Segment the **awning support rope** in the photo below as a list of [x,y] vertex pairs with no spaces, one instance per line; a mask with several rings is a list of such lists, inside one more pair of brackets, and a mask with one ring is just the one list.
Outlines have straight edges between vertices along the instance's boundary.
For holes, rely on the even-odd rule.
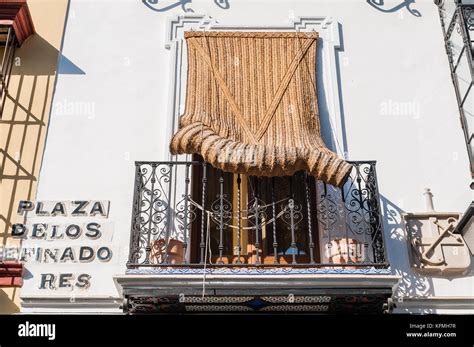
[[[221,223],[220,222],[214,212],[205,209],[199,204],[193,200],[189,199],[189,203],[193,205],[197,208],[206,213],[208,219],[212,217],[212,220],[217,223]],[[277,214],[274,218],[270,219],[269,220],[259,224],[260,229],[261,228],[268,225],[272,223],[283,215],[286,211],[284,208],[280,213]],[[243,230],[250,230],[255,229],[256,226],[246,227],[242,227],[241,225],[240,229]],[[239,229],[239,227],[231,224],[225,224],[225,226],[234,229]],[[272,204],[268,204],[266,205],[262,205],[261,208],[263,208],[271,205]],[[290,198],[286,198],[279,201],[280,202],[282,202],[289,199]],[[252,218],[246,217],[241,217],[241,219],[250,219]],[[208,229],[209,227],[209,222],[208,224]]]

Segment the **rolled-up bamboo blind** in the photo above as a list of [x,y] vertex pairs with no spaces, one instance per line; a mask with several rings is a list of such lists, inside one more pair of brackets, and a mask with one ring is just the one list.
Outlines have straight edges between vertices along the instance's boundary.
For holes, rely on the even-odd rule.
[[300,170],[305,170],[317,178],[336,186],[341,186],[352,169],[351,165],[340,158],[326,147],[321,137],[316,88],[316,55],[317,33],[271,32],[185,32],[188,51],[188,75],[185,113],[180,117],[180,127],[171,140],[170,149],[172,154],[197,153],[213,166],[225,171],[260,176],[282,176],[291,175]]

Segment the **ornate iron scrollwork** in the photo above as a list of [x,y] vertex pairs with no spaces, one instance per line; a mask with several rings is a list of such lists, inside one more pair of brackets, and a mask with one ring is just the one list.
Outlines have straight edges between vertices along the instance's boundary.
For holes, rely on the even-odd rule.
[[[283,184],[290,182],[280,193],[288,197],[276,202],[274,181],[251,177],[255,185],[250,187],[250,199],[241,210],[241,181],[237,178],[237,197],[237,205],[233,205],[224,182],[225,175],[221,173],[220,178],[211,181],[207,172],[208,164],[198,162],[137,162],[132,219],[131,249],[128,263],[129,267],[189,264],[188,250],[190,241],[200,243],[196,249],[201,251],[201,264],[212,261],[206,255],[206,238],[212,225],[218,232],[219,265],[224,265],[223,255],[227,256],[237,254],[237,264],[242,265],[240,249],[229,251],[229,242],[224,241],[231,230],[235,231],[240,246],[240,233],[245,229],[252,237],[256,257],[248,265],[265,265],[260,262],[262,254],[272,248],[274,256],[273,264],[280,265],[278,255],[291,255],[295,264],[298,259],[297,255],[309,256],[307,261],[312,264],[328,263],[323,259],[315,259],[312,229],[312,223],[319,232],[320,248],[327,247],[330,253],[330,244],[364,247],[364,256],[359,265],[386,265],[378,190],[374,162],[352,162],[354,168],[350,177],[343,188],[337,188],[320,181],[309,184],[309,176],[305,180],[295,179],[282,179]],[[286,227],[286,235],[280,234],[281,240],[277,241],[277,223]],[[191,189],[192,173],[199,173],[196,178],[200,184]],[[209,201],[209,189],[217,190],[216,199]],[[312,206],[316,206],[315,223],[311,222]],[[195,239],[191,240],[191,230],[196,230]],[[174,257],[174,263],[167,261],[168,256]],[[201,195],[196,198],[192,192],[199,191]],[[312,195],[316,194],[315,202],[311,203]],[[305,204],[297,199],[307,200]],[[215,242],[208,247],[216,247]],[[214,188],[208,186],[218,183]],[[297,188],[299,193],[291,192]],[[161,253],[157,255],[157,247]]]
[[466,26],[469,31],[474,31],[474,7],[473,7],[465,6],[467,7],[463,7],[462,13],[463,12],[464,19]]
[[189,238],[191,226],[193,222],[197,219],[197,215],[196,206],[190,202],[191,198],[191,195],[183,195],[183,198],[177,203],[176,210],[176,220],[178,223],[178,231],[170,236],[173,238],[186,240]]
[[213,220],[220,225],[222,223],[223,226],[226,227],[232,219],[233,216],[232,211],[232,205],[227,199],[227,194],[218,194],[216,199],[211,205],[211,210],[213,213]]

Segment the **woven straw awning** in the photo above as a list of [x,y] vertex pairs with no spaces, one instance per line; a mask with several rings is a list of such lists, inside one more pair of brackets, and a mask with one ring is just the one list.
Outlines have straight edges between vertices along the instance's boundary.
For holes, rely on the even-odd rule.
[[214,167],[230,172],[261,176],[278,176],[293,175],[296,171],[305,170],[317,178],[333,185],[341,187],[353,167],[325,146],[320,134],[320,125],[317,102],[316,81],[316,53],[317,33],[257,32],[185,32],[188,51],[188,72],[186,108],[180,119],[179,129],[171,140],[170,149],[172,154],[199,154]]

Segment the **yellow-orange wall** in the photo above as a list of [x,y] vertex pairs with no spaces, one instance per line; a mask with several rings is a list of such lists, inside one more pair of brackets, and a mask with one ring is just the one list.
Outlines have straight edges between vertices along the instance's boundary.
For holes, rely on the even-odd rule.
[[[69,0],[29,0],[28,4],[36,33],[25,41],[21,47],[16,50],[13,69],[4,110],[0,122],[0,244],[5,245],[16,245],[18,241],[10,239],[11,225],[18,222],[22,222],[21,217],[17,216],[16,211],[19,200],[34,200],[46,136],[61,43],[66,21],[67,9]],[[19,312],[19,294],[20,288],[2,288],[0,292],[0,314]]]

